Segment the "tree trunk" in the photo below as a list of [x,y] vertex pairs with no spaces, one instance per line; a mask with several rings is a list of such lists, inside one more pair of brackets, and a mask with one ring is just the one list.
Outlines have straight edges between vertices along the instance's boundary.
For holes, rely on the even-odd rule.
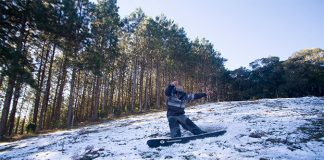
[[[20,105],[19,111],[19,115],[17,119],[16,125],[15,134],[18,134],[18,131],[21,117],[22,113],[22,110],[24,105],[26,101],[26,98],[23,98],[23,99]],[[24,93],[23,97],[26,97],[25,96],[27,91],[25,90],[27,89],[24,89]]]
[[109,88],[109,75],[105,75],[104,80],[104,94],[102,106],[102,111],[106,114],[108,115],[109,111],[108,113],[108,104]]
[[131,110],[132,105],[131,107],[132,101],[132,88],[133,90],[132,86],[133,82],[133,76],[132,78],[133,74],[130,74],[127,81],[126,80],[127,85],[127,89],[129,93],[127,96],[127,102],[128,102],[127,106],[124,106],[128,108],[128,110]]
[[145,82],[145,89],[144,93],[145,91],[144,106],[144,110],[147,110],[148,108],[148,103],[149,99],[148,101],[149,97],[149,87],[148,89],[149,85],[149,78],[148,80],[149,75],[149,71],[147,71],[146,74],[147,76]]
[[78,120],[81,121],[85,120],[84,119],[83,116],[84,118],[83,114],[84,116],[84,109],[86,108],[85,103],[86,105],[86,99],[88,84],[87,77],[88,79],[87,74],[85,74],[84,77],[83,83],[84,81],[82,95],[81,99],[79,112],[78,116]]
[[46,87],[43,100],[40,114],[40,118],[38,128],[40,130],[42,130],[44,126],[43,125],[45,120],[46,114],[45,114],[47,111],[49,98],[51,85],[52,71],[52,70],[54,59],[55,52],[56,48],[56,44],[54,44],[52,54],[51,56],[49,69],[48,74],[46,85]]
[[115,88],[114,75],[114,71],[112,71],[112,73],[110,83],[110,92],[109,103],[108,105],[110,109],[109,112],[112,113],[113,111],[113,101]]
[[57,101],[55,109],[53,123],[55,127],[59,126],[61,110],[61,108],[63,101],[63,93],[66,79],[67,71],[67,67],[68,59],[66,55],[65,56],[62,68],[62,74],[61,81],[58,94]]
[[90,118],[94,121],[96,121],[98,118],[98,110],[99,106],[100,94],[100,77],[98,76],[95,77],[95,81],[94,84],[95,84],[93,97],[94,95],[93,99],[93,103],[94,103],[92,112],[93,114],[92,113],[92,118]]
[[151,105],[152,105],[153,91],[152,75],[152,71],[150,71],[149,76],[149,88],[148,86],[149,90],[148,93],[149,91],[148,101],[149,109],[153,108],[152,107]]
[[4,76],[1,72],[0,75],[0,90],[2,90],[2,85],[4,80]]
[[76,122],[78,123],[79,122],[78,115],[80,108],[80,96],[79,92],[80,94],[81,79],[82,78],[81,75],[80,69],[77,73],[78,76],[76,82],[75,98],[74,108],[72,120],[72,127],[75,121]]
[[128,111],[125,106],[123,102],[124,88],[124,72],[122,68],[120,68],[119,71],[119,79],[117,87],[118,86],[117,104],[117,106],[121,108],[124,112]]
[[134,66],[134,70],[132,80],[132,93],[131,108],[131,112],[134,112],[135,108],[136,99],[136,95],[137,81],[137,73],[138,67],[137,62],[137,58],[135,58]]
[[[122,85],[121,85],[123,81],[121,74],[122,71],[120,70],[122,69],[118,69],[119,74],[118,72],[119,77],[118,80],[118,85],[116,86],[117,92],[117,96],[116,94],[117,98],[117,103],[116,101],[117,107],[122,108],[121,101],[121,91],[122,93],[121,89]],[[125,109],[124,111],[126,111]]]
[[17,109],[18,99],[20,98],[21,88],[21,84],[20,82],[16,82],[14,96],[13,103],[9,119],[9,122],[8,127],[9,125],[8,135],[11,136],[12,134],[15,122],[15,118]]
[[126,110],[127,109],[127,111],[131,110],[129,109],[126,108],[130,107],[126,107],[129,106],[129,102],[128,100],[130,93],[129,95],[127,84],[127,80],[124,78],[128,77],[126,76],[126,72],[127,71],[123,70],[121,79],[122,83],[122,105],[125,109]]
[[[61,81],[62,74],[60,74],[59,73],[58,78],[56,85],[57,84],[55,88],[56,88],[55,91],[55,93],[52,106],[51,113],[48,123],[49,123],[48,126],[50,126],[52,128],[54,127],[54,123],[53,123],[54,121],[56,109],[57,100],[59,88]],[[61,71],[63,67],[61,67],[60,66]],[[58,72],[61,73],[61,72],[62,71]],[[63,64],[61,65],[63,66]]]
[[[50,48],[48,45],[48,50],[47,48],[45,59],[44,66],[39,69],[43,68],[42,69],[42,71],[40,81],[36,95],[35,106],[35,110],[37,107],[37,111],[34,110],[34,113],[33,122],[36,126],[37,125],[38,111],[40,105],[41,91],[42,93],[43,84],[45,77],[46,74],[45,73],[47,65],[48,58],[50,50]],[[44,110],[42,107],[41,110]]]
[[92,117],[93,105],[93,94],[95,86],[94,87],[95,83],[93,79],[91,79],[89,83],[90,85],[89,87],[87,100],[86,105],[87,108],[86,109],[85,117],[87,117],[84,119],[90,119],[90,121]]
[[40,59],[40,64],[39,69],[37,75],[38,80],[37,81],[37,85],[35,98],[34,105],[33,122],[36,126],[38,116],[38,112],[39,106],[40,101],[41,91],[43,80],[42,78],[45,78],[41,75],[42,71],[43,64],[45,67],[43,59],[44,55],[44,51],[46,46],[46,42],[44,42]]
[[2,112],[1,114],[0,131],[0,140],[2,139],[6,132],[6,128],[8,116],[11,102],[13,91],[13,90],[15,83],[15,78],[13,77],[9,77],[8,83],[5,96],[5,99]]
[[76,69],[77,68],[73,67],[72,72],[72,74],[70,86],[70,90],[69,101],[68,108],[67,123],[67,127],[68,129],[72,127],[73,111],[74,102],[75,96],[74,97],[75,93],[74,94],[75,85]]
[[26,112],[24,116],[23,121],[21,128],[20,134],[22,135],[24,132],[25,124],[28,111],[29,107],[29,105],[27,105]]
[[160,88],[161,90],[160,86],[161,88],[160,81],[160,66],[158,62],[156,65],[156,106],[159,110],[161,106],[160,97]]
[[142,63],[141,71],[140,75],[140,79],[139,94],[139,111],[142,112],[143,102],[143,83],[145,68],[144,64]]
[[26,120],[26,115],[25,115],[23,120],[20,132],[20,135],[23,135],[24,133],[25,124]]

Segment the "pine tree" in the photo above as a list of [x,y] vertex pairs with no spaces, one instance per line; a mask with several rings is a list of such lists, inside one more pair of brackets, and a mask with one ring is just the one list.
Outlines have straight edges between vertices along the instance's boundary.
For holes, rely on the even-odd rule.
[[[34,81],[32,77],[33,66],[30,58],[27,52],[26,45],[28,37],[35,36],[31,31],[35,28],[35,23],[33,19],[35,15],[32,11],[34,7],[37,7],[37,3],[33,3],[32,1],[27,0],[25,1],[1,1],[1,23],[0,40],[1,38],[0,47],[0,51],[1,55],[0,59],[2,66],[1,74],[7,76],[8,80],[4,104],[2,112],[1,120],[0,125],[0,138],[1,140],[6,132],[7,126],[7,121],[13,92],[15,84],[19,87],[23,83],[27,83],[34,87]],[[16,88],[17,91],[20,88]]]

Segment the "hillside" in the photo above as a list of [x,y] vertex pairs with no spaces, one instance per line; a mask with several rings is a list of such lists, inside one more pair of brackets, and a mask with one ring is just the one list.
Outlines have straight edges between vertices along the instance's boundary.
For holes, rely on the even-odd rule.
[[[176,144],[169,147],[162,147],[151,149],[146,145],[146,141],[151,138],[164,137],[168,137],[169,130],[167,120],[164,112],[155,113],[137,116],[133,116],[123,119],[104,123],[73,130],[57,132],[43,135],[10,143],[0,143],[0,159],[107,159],[181,159],[284,159],[324,159],[324,98],[310,97],[303,98],[281,99],[268,99],[253,101],[211,103],[188,108],[186,113],[194,122],[203,129],[208,131],[226,128],[227,132],[225,135],[218,137],[192,141],[186,144]],[[185,137],[192,133],[184,132]]]

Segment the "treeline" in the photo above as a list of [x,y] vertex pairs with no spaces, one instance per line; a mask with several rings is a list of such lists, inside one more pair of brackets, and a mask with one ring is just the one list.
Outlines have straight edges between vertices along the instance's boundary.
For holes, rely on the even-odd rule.
[[324,49],[315,48],[313,49],[305,49],[297,52],[285,61],[280,61],[278,57],[271,57],[258,59],[250,63],[251,70],[242,67],[233,71],[230,71],[230,77],[229,81],[231,84],[231,100],[240,100],[253,99],[286,97],[319,96],[324,96]]
[[164,108],[165,96],[163,95],[164,87],[174,79],[180,79],[188,92],[194,92],[204,91],[207,87],[213,90],[215,94],[209,99],[213,101],[238,100],[261,98],[307,96],[323,96],[323,49],[303,50],[286,61],[282,62],[276,56],[257,60],[251,63],[252,71],[242,67],[231,72],[224,67],[225,60],[207,39],[190,40],[187,36],[185,30],[163,15],[153,18],[146,16],[141,9],[137,9],[127,17],[120,18],[115,0],[102,0],[95,4],[85,0],[9,0],[0,2],[1,15],[0,20],[0,54],[0,105],[1,109],[0,138],[26,133],[26,126],[35,126],[37,131],[59,128],[70,128],[83,122],[94,121],[112,116],[150,111]]

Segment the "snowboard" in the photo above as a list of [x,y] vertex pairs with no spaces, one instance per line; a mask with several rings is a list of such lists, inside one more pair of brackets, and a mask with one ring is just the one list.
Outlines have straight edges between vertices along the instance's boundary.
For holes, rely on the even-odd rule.
[[203,134],[190,136],[186,137],[170,138],[152,139],[151,139],[147,141],[147,145],[152,148],[155,148],[161,146],[169,146],[175,143],[187,143],[192,140],[199,139],[201,139],[209,137],[215,137],[220,136],[226,133],[226,130],[222,130],[220,131],[216,131],[205,133]]

